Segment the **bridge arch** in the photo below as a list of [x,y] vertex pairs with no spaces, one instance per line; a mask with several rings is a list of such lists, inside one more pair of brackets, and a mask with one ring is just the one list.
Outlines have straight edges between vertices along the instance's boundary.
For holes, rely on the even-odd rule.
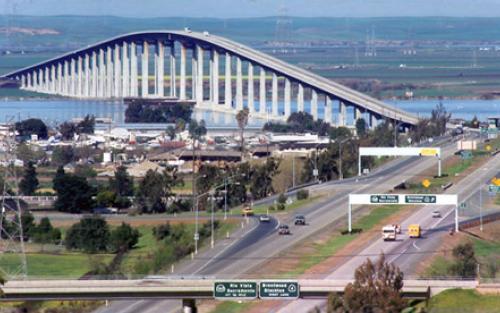
[[[247,105],[252,115],[277,119],[285,119],[294,111],[305,111],[306,96],[309,101],[309,112],[316,119],[320,118],[319,112],[323,111],[322,119],[336,126],[347,126],[348,107],[352,113],[351,121],[361,118],[367,118],[370,126],[375,127],[378,120],[383,118],[408,126],[417,124],[418,118],[404,111],[388,105],[381,101],[308,71],[246,46],[225,38],[207,33],[192,32],[187,29],[183,31],[162,30],[138,32],[117,36],[4,75],[3,78],[18,80],[22,89],[63,96],[83,98],[171,97],[215,110],[235,112]],[[165,86],[165,69],[169,70],[169,85]],[[297,106],[292,108],[293,97]]]

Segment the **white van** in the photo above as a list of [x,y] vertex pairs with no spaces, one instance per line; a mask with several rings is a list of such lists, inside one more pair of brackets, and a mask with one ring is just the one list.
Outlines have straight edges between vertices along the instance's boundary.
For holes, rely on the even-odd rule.
[[394,225],[385,225],[382,230],[383,240],[386,241],[392,240],[392,241],[396,240],[396,231],[397,233],[396,226]]

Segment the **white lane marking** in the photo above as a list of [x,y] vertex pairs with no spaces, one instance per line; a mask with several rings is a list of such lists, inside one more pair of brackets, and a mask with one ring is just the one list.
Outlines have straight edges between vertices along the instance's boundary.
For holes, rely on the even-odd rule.
[[246,237],[246,235],[257,228],[260,224],[257,222],[255,226],[246,232],[238,239],[234,241],[230,244],[223,248],[223,249],[213,256],[203,265],[197,270],[192,274],[196,274],[198,273],[205,268],[215,259],[233,245],[241,240]]
[[279,228],[280,224],[280,219],[277,217],[275,217],[278,222],[275,228],[273,229],[277,230]]
[[413,241],[413,244],[412,244],[415,249],[420,250],[422,250],[416,245],[416,241]]

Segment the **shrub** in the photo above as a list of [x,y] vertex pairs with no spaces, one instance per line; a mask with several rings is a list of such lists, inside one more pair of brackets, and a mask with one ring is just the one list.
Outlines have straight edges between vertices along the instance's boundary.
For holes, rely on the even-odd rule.
[[279,204],[285,204],[287,200],[287,196],[285,194],[281,193],[278,197],[278,199],[277,200]]
[[111,232],[110,239],[111,250],[114,252],[122,252],[127,251],[133,248],[138,242],[140,235],[139,230],[132,228],[129,224],[123,223]]
[[303,190],[299,190],[296,195],[297,199],[297,200],[301,200],[308,199],[309,197],[309,191],[307,190],[301,189]]

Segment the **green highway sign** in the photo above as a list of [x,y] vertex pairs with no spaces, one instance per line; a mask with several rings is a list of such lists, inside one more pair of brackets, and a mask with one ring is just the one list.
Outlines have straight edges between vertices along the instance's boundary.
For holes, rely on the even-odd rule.
[[399,196],[397,195],[371,195],[370,198],[370,202],[373,203],[379,203],[383,204],[386,203],[390,203],[394,204],[395,203],[399,203]]
[[437,197],[434,195],[406,195],[405,198],[405,203],[412,204],[428,204],[426,203],[432,204],[430,203],[434,204],[436,203]]
[[295,299],[299,297],[299,287],[298,282],[276,281],[261,281],[259,285],[259,297],[262,299]]
[[465,150],[461,151],[461,157],[463,160],[467,160],[472,158],[472,152],[470,151]]
[[500,193],[500,186],[498,186],[493,184],[489,184],[491,185],[488,185],[488,191],[491,193]]
[[214,298],[219,299],[253,299],[257,298],[257,283],[250,281],[227,281],[222,282],[214,282]]

